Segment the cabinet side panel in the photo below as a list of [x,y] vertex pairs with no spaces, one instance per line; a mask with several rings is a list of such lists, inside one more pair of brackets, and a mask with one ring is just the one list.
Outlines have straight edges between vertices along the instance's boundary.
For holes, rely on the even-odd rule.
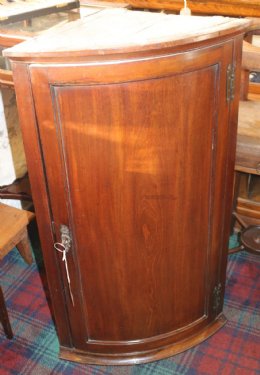
[[34,101],[32,95],[30,77],[27,66],[19,63],[13,63],[12,65],[19,116],[19,123],[21,127],[23,138],[28,169],[29,173],[30,184],[32,189],[33,200],[36,214],[44,260],[46,266],[46,271],[50,293],[52,301],[52,308],[56,317],[59,317],[56,321],[56,326],[60,340],[64,345],[71,346],[70,330],[64,294],[62,293],[63,287],[60,270],[54,251],[53,244],[54,242],[51,223],[52,221],[48,198],[48,191],[45,182],[46,181],[45,170],[43,163],[41,145],[39,137],[37,120],[34,108]]

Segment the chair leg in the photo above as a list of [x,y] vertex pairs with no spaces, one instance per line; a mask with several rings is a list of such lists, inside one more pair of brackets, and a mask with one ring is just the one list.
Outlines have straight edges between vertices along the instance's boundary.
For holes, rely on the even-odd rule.
[[1,286],[0,287],[0,319],[2,323],[5,334],[8,339],[12,339],[13,338],[13,334],[7,311],[5,302],[4,297]]
[[31,253],[30,243],[27,230],[26,228],[25,230],[22,237],[20,241],[16,246],[20,254],[23,258],[27,264],[31,265],[33,261],[32,252]]
[[234,230],[236,219],[236,218],[234,214],[236,211],[238,198],[240,182],[241,178],[241,173],[237,171],[235,171],[234,179],[233,194],[232,211],[231,228],[231,236],[234,232]]
[[[230,235],[234,234],[235,224],[237,220],[241,226],[244,227],[244,224],[242,220],[242,224],[240,218],[236,211],[238,198],[240,184],[241,178],[241,173],[237,171],[235,171],[234,180],[233,193],[232,212],[231,224],[231,228]],[[240,243],[239,245],[235,247],[228,250],[228,255],[233,254],[244,250],[244,246]]]

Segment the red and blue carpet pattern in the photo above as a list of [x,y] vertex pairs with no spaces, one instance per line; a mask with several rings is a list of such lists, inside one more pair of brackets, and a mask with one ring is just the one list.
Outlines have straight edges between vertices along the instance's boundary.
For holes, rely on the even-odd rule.
[[229,321],[221,330],[209,339],[196,347],[183,353],[167,359],[152,363],[143,365],[119,367],[105,366],[91,366],[78,364],[58,359],[58,342],[55,330],[46,299],[41,280],[36,264],[29,267],[23,261],[15,248],[0,264],[0,281],[4,291],[12,327],[15,335],[13,340],[6,339],[1,326],[0,331],[0,375],[15,374],[22,374],[45,375],[49,374],[78,375],[82,374],[101,375],[166,375],[171,374],[196,375],[249,375],[260,374],[260,261],[259,257],[245,253],[236,254],[229,257],[227,282],[224,313]]

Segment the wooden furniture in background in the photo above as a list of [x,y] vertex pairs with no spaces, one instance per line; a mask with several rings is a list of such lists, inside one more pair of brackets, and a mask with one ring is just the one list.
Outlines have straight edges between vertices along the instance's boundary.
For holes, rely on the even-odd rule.
[[1,186],[0,189],[0,199],[5,199],[18,200],[30,202],[32,203],[32,199],[30,185],[28,175],[26,174],[23,178],[15,180],[12,184],[5,186]]
[[66,3],[62,0],[35,0],[31,1],[23,0],[13,0],[9,3],[8,0],[1,4],[0,2],[0,25],[3,25],[21,21],[26,21],[28,25],[29,25],[32,18],[40,16],[44,16],[60,12],[65,12],[80,7],[79,0],[66,0]]
[[[255,253],[260,254],[260,96],[254,95],[252,100],[252,95],[248,95],[248,87],[249,89],[248,79],[250,71],[260,72],[260,46],[254,45],[244,42],[243,47],[242,68],[244,71],[242,78],[247,82],[243,82],[241,100],[239,106],[238,131],[235,168],[236,172],[235,189],[235,201],[234,214],[238,222],[241,226],[241,246],[231,250],[234,252],[245,248],[247,250]],[[256,20],[255,25],[253,25],[252,30],[248,31],[247,36],[253,34],[260,35],[260,20]],[[245,195],[241,190],[245,190]]]
[[244,29],[249,21],[201,17],[183,18],[179,16],[115,9],[108,9],[75,22],[68,28],[60,27],[51,35],[18,45],[4,52],[12,61],[16,92],[34,202],[61,350],[60,357],[81,362],[103,364],[136,364],[160,359],[182,351],[202,341],[224,325],[225,319],[222,313],[231,210],[239,88],[240,60]]
[[[31,264],[33,260],[27,230],[27,226],[32,219],[36,216],[31,212],[14,208],[0,203],[0,261],[6,255],[15,247],[16,247],[27,264]],[[13,336],[13,334],[8,315],[5,303],[3,292],[0,285],[0,320],[2,324],[7,337],[11,339]]]
[[[0,188],[0,198],[7,200],[14,199],[21,200],[24,207],[24,201],[31,201],[30,188],[26,172],[26,164],[23,163],[24,159],[22,140],[20,137],[18,119],[15,115],[16,111],[14,92],[12,96],[13,84],[13,76],[10,66],[3,56],[0,56],[0,100],[2,100],[1,95],[9,91],[10,100],[7,104],[3,97],[4,113],[0,120],[0,131]],[[5,2],[4,5],[0,5],[0,55],[3,48],[9,47],[40,34],[45,31],[53,29],[58,25],[63,24],[80,17],[78,1],[71,0],[64,2],[60,0],[52,1],[45,0],[25,1],[16,0],[12,2]],[[90,12],[94,13],[96,11],[86,9],[85,13]],[[13,111],[8,107],[12,106]],[[16,204],[14,201],[9,204]]]
[[[259,0],[203,0],[205,1],[197,0],[187,0],[187,5],[191,10],[193,14],[216,15],[220,15],[240,17],[260,17],[260,5]],[[182,0],[122,0],[114,0],[115,4],[117,1],[122,2],[126,2],[130,5],[137,8],[151,9],[160,10],[164,10],[179,13],[183,7],[184,1]]]
[[[78,0],[71,0],[64,2],[60,0],[54,1],[43,0],[27,1],[19,1],[7,2],[3,5],[0,4],[0,53],[2,48],[10,47],[39,34],[53,27],[62,22],[66,22],[81,17],[78,10],[75,17],[74,15],[76,9],[77,11],[80,5]],[[0,60],[0,85],[9,86],[13,87],[12,73],[8,65],[3,66],[4,61]]]

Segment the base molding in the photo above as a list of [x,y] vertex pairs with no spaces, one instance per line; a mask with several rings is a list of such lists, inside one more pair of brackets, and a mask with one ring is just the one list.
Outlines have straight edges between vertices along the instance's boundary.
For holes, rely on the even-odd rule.
[[174,355],[178,354],[199,344],[207,339],[223,327],[227,320],[223,314],[220,314],[213,322],[202,329],[192,336],[164,347],[146,351],[114,354],[100,353],[92,353],[74,348],[69,348],[64,346],[60,346],[60,353],[59,357],[66,360],[93,365],[133,365],[147,363],[170,357]]

